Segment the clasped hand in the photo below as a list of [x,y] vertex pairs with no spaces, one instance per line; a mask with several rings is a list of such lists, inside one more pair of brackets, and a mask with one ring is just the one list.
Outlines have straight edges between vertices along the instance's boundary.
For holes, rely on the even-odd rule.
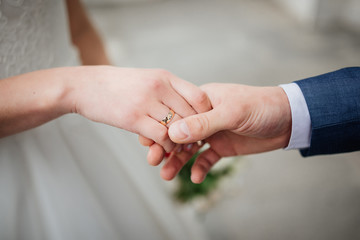
[[[223,157],[263,152],[286,147],[289,141],[291,130],[291,110],[285,92],[279,87],[255,87],[236,84],[218,84],[214,83],[204,85],[199,88],[206,93],[211,104],[211,109],[180,119],[174,120],[170,126],[168,132],[170,139],[175,143],[185,145],[178,145],[165,162],[161,170],[162,179],[169,180],[173,179],[189,159],[198,151],[201,146],[193,143],[202,140],[211,146],[201,153],[197,158],[191,170],[191,180],[195,183],[201,183],[205,178],[212,166]],[[143,137],[138,138],[142,144],[149,147],[148,160],[151,165],[157,165],[162,161],[164,152],[160,145]],[[208,109],[207,101],[201,101],[204,105],[201,110]],[[198,105],[196,109],[201,109]]]
[[[208,84],[198,87],[173,75],[165,70],[120,68],[107,66],[97,67],[79,67],[71,71],[71,76],[78,76],[77,80],[72,80],[66,85],[68,90],[66,95],[68,100],[66,106],[71,106],[71,112],[76,112],[91,120],[107,124],[139,134],[140,143],[145,146],[149,146],[148,161],[151,165],[158,165],[163,159],[166,153],[171,153],[161,170],[161,177],[167,180],[173,179],[184,165],[201,147],[195,142],[202,140],[211,146],[201,153],[193,165],[191,178],[194,183],[201,183],[213,165],[223,157],[263,152],[285,147],[288,143],[291,131],[291,112],[286,93],[279,87],[255,87],[236,84]],[[160,123],[171,112],[165,124]]]

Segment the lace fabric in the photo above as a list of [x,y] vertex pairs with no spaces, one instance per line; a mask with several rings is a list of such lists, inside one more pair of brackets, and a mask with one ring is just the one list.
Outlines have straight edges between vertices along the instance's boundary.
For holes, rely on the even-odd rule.
[[65,10],[62,1],[50,0],[34,0],[30,1],[18,0],[1,0],[0,5],[0,79],[40,69],[68,65],[72,65],[77,61],[76,52],[70,43],[70,38],[68,32],[63,30],[67,25],[67,19],[61,16],[57,10],[59,8]]

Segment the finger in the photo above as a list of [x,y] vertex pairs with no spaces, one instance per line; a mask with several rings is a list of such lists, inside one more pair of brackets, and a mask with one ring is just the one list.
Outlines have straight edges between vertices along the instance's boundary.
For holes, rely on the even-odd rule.
[[197,113],[187,101],[175,91],[167,91],[162,97],[162,99],[161,99],[164,104],[172,109],[179,115],[182,117],[184,117],[192,115]]
[[147,156],[147,160],[150,165],[155,166],[159,165],[162,161],[164,157],[165,152],[162,146],[156,143],[155,143],[149,147],[149,150]]
[[191,179],[193,183],[201,183],[205,178],[207,174],[215,163],[221,158],[211,147],[200,154],[195,161],[194,165],[192,166],[191,173]]
[[167,127],[163,125],[156,120],[150,117],[143,117],[145,118],[138,119],[136,122],[136,133],[137,133],[149,139],[151,139],[162,146],[165,150],[166,152],[170,152],[175,148],[176,144],[172,142],[168,136]]
[[180,115],[179,117],[179,115],[175,113],[173,118],[172,118],[170,122],[169,122],[165,125],[162,123],[160,123],[168,128],[175,122],[181,119],[182,119]]
[[174,178],[182,168],[191,158],[191,157],[202,147],[196,144],[193,144],[191,149],[189,149],[186,151],[176,152],[176,150],[172,153],[165,163],[161,170],[160,174],[163,179],[166,180],[170,180]]
[[215,109],[211,110],[211,111],[187,117],[181,120],[174,122],[169,128],[169,136],[173,142],[180,143],[189,143],[198,141],[206,138],[221,130],[224,128],[222,119],[221,118],[221,114]]
[[[158,104],[150,110],[149,116],[156,120],[165,126],[169,127],[171,124],[171,123],[180,119],[181,119],[181,115],[180,117],[175,111],[171,109],[167,106],[163,104]],[[170,120],[167,120],[167,124],[165,125],[163,121],[165,118],[169,118],[170,116]]]
[[[182,79],[177,77],[178,76],[172,76],[170,80],[170,82],[174,89],[190,104],[197,113],[200,113],[208,111],[212,108],[211,103],[208,97],[205,92],[195,85]],[[188,115],[183,115],[186,116]]]
[[[160,164],[164,158],[169,158],[171,155],[176,153],[182,151],[182,145],[177,145],[172,152],[168,153],[166,153],[162,147],[159,144],[155,143],[149,148],[148,156],[147,154],[147,159],[150,165],[156,166]],[[189,148],[190,147],[186,148],[189,149]],[[191,150],[186,150],[189,151]]]
[[150,146],[154,144],[154,141],[151,139],[145,137],[141,135],[140,136],[139,134],[138,139],[141,145],[146,146]]

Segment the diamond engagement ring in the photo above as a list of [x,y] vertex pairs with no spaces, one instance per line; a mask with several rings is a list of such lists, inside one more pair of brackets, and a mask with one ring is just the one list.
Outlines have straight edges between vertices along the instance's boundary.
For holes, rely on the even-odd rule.
[[166,117],[160,121],[161,124],[165,126],[169,123],[170,123],[170,122],[173,118],[175,114],[175,112],[171,109],[170,109]]

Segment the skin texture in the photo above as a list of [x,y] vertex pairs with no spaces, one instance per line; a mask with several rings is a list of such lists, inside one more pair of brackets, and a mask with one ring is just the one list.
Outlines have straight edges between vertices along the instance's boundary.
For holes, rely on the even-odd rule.
[[[193,166],[191,178],[194,183],[198,183],[202,182],[213,165],[223,157],[265,152],[286,147],[289,141],[291,132],[291,112],[289,103],[285,92],[279,87],[256,87],[234,84],[218,84],[214,83],[201,86],[202,90],[208,95],[212,105],[212,110],[198,115],[193,115],[173,123],[169,128],[168,134],[173,142],[181,144],[187,144],[202,140],[209,143],[210,147],[200,154]],[[190,154],[178,153],[172,154],[165,162],[160,174],[166,180],[170,180],[175,177],[182,167],[199,148],[197,145],[193,145],[195,149],[182,148]],[[161,162],[157,156],[156,151],[150,148],[148,153],[152,158],[158,160],[152,162],[157,164]]]
[[[131,69],[103,66],[96,69],[92,67],[85,67],[77,69],[75,75],[80,75],[85,73],[86,77],[81,77],[77,80],[71,82],[72,90],[69,94],[73,107],[71,111],[82,115],[90,120],[103,123],[130,131],[144,136],[150,139],[164,147],[165,151],[169,152],[176,146],[169,138],[167,132],[167,127],[162,125],[160,122],[172,108],[177,114],[176,118],[188,116],[195,114],[198,103],[192,99],[185,97],[187,94],[196,95],[205,95],[198,87],[179,78],[164,70],[144,69]],[[86,72],[83,68],[87,68]]]
[[0,104],[0,136],[3,137],[35,127],[67,113],[77,113],[93,121],[99,122],[127,130],[144,136],[159,144],[167,151],[171,151],[176,145],[168,138],[167,128],[159,122],[168,113],[170,108],[175,110],[179,116],[185,117],[197,113],[193,108],[199,104],[191,99],[186,99],[182,96],[204,94],[198,87],[179,78],[164,70],[148,69],[134,69],[105,66],[83,66],[81,67],[72,67],[43,70],[0,80],[0,94],[3,99]]
[[196,86],[183,80],[164,70],[158,69],[139,69],[123,68],[107,66],[109,61],[100,38],[87,16],[84,8],[78,0],[68,0],[67,5],[69,20],[69,27],[73,44],[78,48],[82,63],[89,66],[56,68],[32,72],[0,80],[0,137],[6,137],[38,126],[68,113],[74,113],[79,114],[91,120],[127,130],[145,136],[153,145],[170,152],[176,145],[169,139],[166,127],[159,123],[171,108],[177,113],[173,121],[197,113],[199,109],[210,108],[210,103],[204,93]]

